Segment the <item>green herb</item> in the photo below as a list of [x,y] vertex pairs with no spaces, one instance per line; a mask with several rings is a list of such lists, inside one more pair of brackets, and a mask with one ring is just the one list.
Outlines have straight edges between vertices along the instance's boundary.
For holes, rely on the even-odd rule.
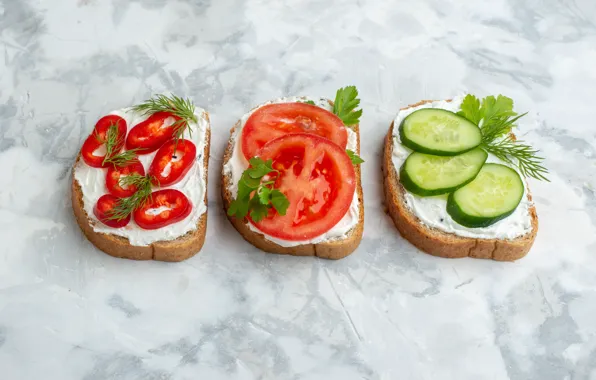
[[289,205],[289,201],[283,193],[273,187],[275,181],[271,179],[271,175],[277,175],[279,172],[272,167],[272,160],[264,161],[257,156],[249,160],[250,167],[244,171],[238,184],[238,193],[236,199],[232,201],[228,210],[228,215],[242,219],[249,215],[253,221],[258,222],[267,216],[271,208],[275,209],[279,215],[284,216]]
[[337,91],[333,107],[333,113],[341,119],[346,126],[357,125],[362,114],[362,110],[355,110],[360,104],[360,99],[357,98],[358,92],[355,86],[348,86],[337,90]]
[[179,118],[173,125],[174,131],[174,137],[177,143],[178,140],[184,137],[184,133],[188,130],[189,136],[192,136],[192,129],[190,126],[191,121],[195,123],[198,121],[196,116],[194,113],[195,107],[191,100],[178,97],[174,95],[167,96],[165,95],[159,94],[147,100],[142,103],[132,107],[133,111],[141,113],[143,115],[148,115],[160,112],[167,112]]
[[315,102],[311,100],[306,100],[308,101],[299,101],[299,102],[312,105],[316,105],[316,103]]
[[137,190],[131,197],[120,199],[114,208],[109,211],[107,217],[111,220],[122,220],[129,216],[133,212],[144,205],[151,198],[152,190],[152,181],[154,178],[150,176],[144,176],[137,174],[133,174],[127,176],[121,177],[119,182],[120,186],[135,186]]
[[546,177],[548,171],[542,164],[544,158],[538,156],[538,152],[529,145],[517,140],[510,134],[519,119],[528,113],[518,115],[513,109],[513,100],[500,94],[498,97],[490,96],[480,100],[473,95],[467,95],[463,100],[460,110],[457,114],[466,118],[480,127],[482,134],[482,142],[481,147],[498,158],[512,165],[517,166],[522,175],[540,180],[549,181]]
[[351,161],[353,165],[357,165],[366,162],[353,151],[351,150],[346,150],[346,152]]
[[123,136],[119,136],[119,132],[118,125],[112,122],[109,126],[104,138],[102,138],[96,131],[95,137],[98,142],[105,145],[106,149],[106,153],[102,162],[102,166],[103,165],[108,162],[110,158],[114,155],[115,151],[123,145]]
[[97,133],[94,135],[98,142],[106,145],[106,154],[102,162],[102,165],[108,164],[112,164],[113,166],[120,167],[126,166],[137,158],[137,152],[143,148],[138,148],[127,150],[114,154],[117,149],[123,146],[124,142],[122,137],[119,136],[118,132],[119,132],[117,124],[111,123],[108,129],[104,139]]
[[122,167],[126,166],[137,159],[137,152],[144,149],[142,148],[133,148],[135,149],[126,150],[110,157],[106,156],[103,162],[104,164],[107,163],[111,164],[117,167]]

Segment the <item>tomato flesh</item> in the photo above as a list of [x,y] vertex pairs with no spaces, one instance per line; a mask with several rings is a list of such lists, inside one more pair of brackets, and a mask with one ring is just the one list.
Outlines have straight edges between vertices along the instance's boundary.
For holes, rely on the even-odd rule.
[[127,149],[140,149],[137,154],[148,154],[158,149],[168,140],[172,138],[176,127],[174,124],[182,119],[167,112],[158,112],[151,115],[144,121],[138,124],[131,129],[126,139],[126,145]]
[[270,179],[275,180],[274,186],[287,196],[289,205],[285,216],[279,215],[272,207],[267,217],[258,222],[250,222],[261,231],[274,237],[291,241],[301,241],[316,237],[328,231],[340,221],[348,211],[353,198],[356,186],[356,178],[354,168],[344,149],[326,139],[310,134],[291,134],[270,141],[258,152],[258,157],[265,161],[271,159],[274,167],[280,173]]
[[133,212],[135,221],[141,228],[150,230],[160,228],[182,220],[188,216],[192,209],[192,205],[186,196],[180,191],[173,189],[166,189],[153,192],[151,198],[141,207]]
[[346,148],[348,136],[346,128],[340,118],[328,111],[318,106],[297,102],[295,103],[281,103],[265,105],[256,110],[248,119],[242,131],[242,151],[247,160],[257,155],[258,151],[267,143],[272,140],[293,133],[305,133],[317,135],[328,139],[343,149]]
[[157,152],[149,168],[149,173],[154,179],[154,185],[163,187],[172,185],[180,181],[186,174],[192,166],[196,157],[196,145],[189,140],[181,139],[177,142],[173,139],[164,144]]
[[110,227],[115,228],[120,228],[126,226],[130,221],[130,214],[125,218],[121,220],[113,220],[109,219],[109,213],[116,205],[119,200],[120,199],[110,194],[103,194],[98,200],[94,208],[94,214],[100,222]]
[[121,167],[109,166],[106,175],[106,186],[110,194],[120,198],[131,197],[137,190],[137,186],[132,185],[125,188],[120,185],[120,178],[134,174],[145,175],[145,171],[141,162],[137,159],[136,159],[125,166]]
[[96,124],[92,133],[86,139],[81,149],[81,157],[87,165],[98,168],[107,167],[102,163],[106,157],[105,147],[102,153],[101,149],[105,144],[106,137],[109,127],[113,124],[118,127],[118,131],[117,144],[113,150],[112,155],[118,154],[124,145],[127,128],[126,120],[116,115],[108,115],[101,118]]

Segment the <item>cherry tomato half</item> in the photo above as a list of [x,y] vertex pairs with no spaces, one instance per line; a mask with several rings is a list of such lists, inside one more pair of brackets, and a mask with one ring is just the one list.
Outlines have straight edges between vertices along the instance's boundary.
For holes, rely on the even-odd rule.
[[274,186],[288,197],[289,205],[284,216],[280,215],[271,207],[267,217],[258,222],[251,221],[258,229],[272,236],[282,239],[296,241],[311,239],[328,231],[340,221],[348,211],[354,195],[356,186],[356,178],[353,165],[345,150],[327,139],[310,134],[290,134],[268,142],[257,154],[263,160],[273,160],[273,166],[279,173],[271,180],[275,180]]
[[120,185],[120,178],[133,174],[145,175],[145,171],[141,162],[137,159],[136,159],[125,166],[121,167],[109,166],[106,175],[106,186],[109,192],[113,195],[120,198],[130,197],[137,191],[137,187],[133,185],[125,188]]
[[175,131],[175,123],[181,119],[167,112],[157,112],[142,122],[134,126],[130,131],[126,139],[126,145],[127,149],[141,148],[137,154],[148,154],[158,149],[168,140],[172,138]]
[[173,139],[164,144],[157,152],[149,168],[149,173],[155,180],[154,185],[163,187],[172,185],[180,181],[186,174],[192,166],[196,157],[196,146],[189,140],[181,139],[177,142]]
[[121,220],[113,220],[109,219],[109,213],[116,205],[119,200],[120,199],[110,194],[105,194],[100,197],[94,207],[94,214],[97,218],[101,222],[109,227],[118,228],[126,226],[130,221],[130,214],[125,218]]
[[249,117],[242,131],[242,151],[247,160],[255,156],[259,150],[268,142],[276,138],[292,133],[308,133],[327,138],[345,150],[348,138],[346,128],[339,117],[320,107],[304,103],[279,103],[266,105],[258,109]]
[[81,149],[81,155],[85,163],[92,167],[101,168],[99,167],[104,167],[103,162],[106,156],[105,145],[106,136],[109,128],[112,124],[117,125],[118,131],[117,143],[111,155],[118,153],[124,145],[127,128],[126,120],[116,115],[108,115],[101,118],[96,124],[92,133],[86,139]]
[[141,228],[150,230],[160,228],[182,220],[189,215],[192,209],[192,205],[186,196],[180,191],[173,189],[166,189],[153,192],[151,198],[141,207],[133,212],[135,221]]

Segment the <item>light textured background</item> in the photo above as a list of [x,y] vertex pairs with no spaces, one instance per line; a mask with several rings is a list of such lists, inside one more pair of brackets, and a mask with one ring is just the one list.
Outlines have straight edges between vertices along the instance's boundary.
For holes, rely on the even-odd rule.
[[[112,379],[488,379],[596,380],[596,106],[596,4],[593,0],[395,1],[350,0],[270,1],[210,0],[180,1],[152,0],[0,0],[0,379],[32,379],[89,380]],[[544,151],[552,183],[531,182],[540,218],[540,233],[530,256],[516,263],[439,259],[420,253],[400,237],[383,210],[380,166],[382,138],[398,108],[422,99],[444,99],[467,91],[482,95],[502,93],[515,98],[518,111],[531,111],[517,135]],[[242,240],[224,217],[219,196],[219,171],[229,128],[247,109],[263,101],[285,95],[333,96],[336,87],[357,84],[365,111],[361,124],[366,215],[365,237],[357,253],[339,262],[263,254]],[[189,96],[212,113],[213,138],[210,165],[208,241],[200,255],[180,264],[117,260],[101,253],[85,240],[75,223],[69,204],[70,167],[80,145],[99,116],[165,90]]]

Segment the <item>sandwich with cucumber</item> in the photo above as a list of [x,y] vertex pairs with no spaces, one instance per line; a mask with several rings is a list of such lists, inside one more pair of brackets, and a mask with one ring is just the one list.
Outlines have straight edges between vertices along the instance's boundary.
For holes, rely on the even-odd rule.
[[359,121],[360,115],[358,93],[354,85],[337,90],[334,100],[302,96],[281,98],[257,106],[243,116],[234,126],[224,155],[222,173],[222,195],[225,211],[232,224],[247,241],[264,251],[272,253],[339,259],[351,254],[360,243],[363,231],[364,210],[360,173]]
[[534,242],[538,228],[538,220],[526,178],[546,180],[547,171],[542,164],[543,160],[535,149],[515,137],[514,132],[519,120],[525,115],[514,112],[512,99],[500,95],[479,99],[472,94],[444,101],[423,101],[400,110],[386,135],[383,161],[384,189],[387,209],[400,233],[415,246],[432,255],[449,258],[470,257],[507,261],[513,261],[526,255]]

